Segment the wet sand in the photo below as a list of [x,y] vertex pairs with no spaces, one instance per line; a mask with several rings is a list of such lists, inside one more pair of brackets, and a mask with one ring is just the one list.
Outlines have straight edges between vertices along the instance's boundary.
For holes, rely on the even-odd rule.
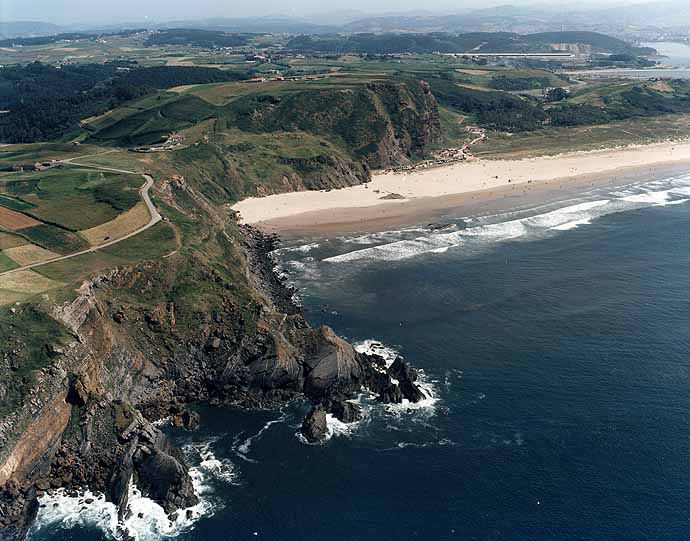
[[[445,216],[459,217],[506,210],[564,199],[597,186],[629,184],[690,171],[690,143],[664,144],[617,150],[577,153],[552,157],[521,160],[478,160],[414,172],[377,174],[369,184],[336,190],[290,193],[245,200],[235,205],[243,220],[270,232],[277,232],[284,236],[379,231],[402,226],[442,221]],[[402,195],[404,199],[380,200],[390,193]]]

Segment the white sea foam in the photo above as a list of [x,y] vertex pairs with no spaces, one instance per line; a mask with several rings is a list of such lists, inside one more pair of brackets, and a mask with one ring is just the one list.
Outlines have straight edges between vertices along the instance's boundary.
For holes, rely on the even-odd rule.
[[327,440],[335,436],[343,436],[348,437],[357,431],[362,421],[352,422],[354,423],[344,423],[331,414],[327,414],[326,418],[328,430]]
[[205,442],[186,445],[183,450],[187,456],[191,456],[194,461],[199,465],[190,469],[190,474],[195,484],[195,490],[201,493],[208,489],[208,485],[207,480],[214,479],[218,479],[228,483],[235,484],[238,482],[238,473],[234,464],[228,458],[218,458],[213,449],[216,440],[212,439]]
[[[320,445],[330,440],[334,437],[350,437],[357,432],[364,420],[365,419],[351,423],[344,423],[328,412],[326,415],[327,431],[323,439],[318,442],[311,442],[307,440],[301,432],[301,430],[297,430],[295,433],[295,437],[302,443],[306,445]],[[364,418],[366,418],[367,413],[364,409]]]
[[315,249],[319,248],[320,243],[309,243],[307,244],[294,246],[284,247],[274,250],[271,254],[280,255],[290,253],[307,253]]
[[[469,218],[464,221],[472,226],[465,229],[449,232],[423,230],[425,234],[412,239],[404,238],[388,242],[380,236],[378,245],[372,235],[367,238],[376,245],[329,257],[323,260],[329,263],[340,263],[364,260],[381,260],[390,261],[401,260],[424,254],[443,254],[454,248],[469,251],[480,249],[495,242],[520,238],[540,238],[552,232],[566,231],[585,225],[604,215],[654,206],[676,205],[688,202],[690,194],[690,176],[685,176],[659,180],[610,192],[607,197],[591,201],[579,201],[563,207],[525,217],[526,210],[512,211],[499,215]],[[532,208],[531,212],[553,208],[553,203]],[[602,189],[591,191],[589,197],[604,193]]]
[[572,221],[552,227],[552,229],[560,231],[564,231],[574,229],[581,225],[586,225],[591,223],[591,219],[587,218],[583,218],[581,219]]
[[[383,406],[389,413],[399,414],[420,411],[430,414],[435,413],[435,407],[439,400],[438,392],[434,384],[426,375],[422,369],[417,369],[418,373],[418,380],[415,382],[426,398],[416,403],[412,403],[405,398],[401,404],[387,404]],[[354,345],[355,350],[361,353],[365,353],[370,355],[374,354],[378,355],[384,359],[387,368],[391,366],[395,360],[399,356],[399,352],[392,348],[384,345],[380,342],[373,339],[369,339]],[[365,411],[373,405],[361,399],[358,402],[364,407]]]
[[675,187],[670,190],[671,193],[683,196],[690,196],[690,187],[686,186],[683,186],[679,187]]
[[70,496],[62,489],[50,492],[39,499],[41,507],[31,532],[36,532],[46,528],[53,528],[59,525],[65,528],[92,526],[101,530],[111,539],[122,539],[125,533],[137,541],[155,541],[163,539],[171,539],[184,532],[189,530],[198,519],[214,511],[214,503],[200,495],[200,502],[195,506],[179,511],[176,520],[171,520],[160,505],[145,496],[130,482],[129,493],[129,517],[123,522],[119,522],[116,505],[106,500],[104,495],[97,495],[87,491],[77,496]]
[[661,191],[649,191],[623,197],[622,200],[633,203],[639,203],[653,205],[663,205],[669,200],[670,194],[670,190],[663,190]]
[[439,233],[410,240],[403,240],[350,252],[325,259],[324,261],[331,263],[345,262],[366,259],[389,260],[400,260],[426,253],[442,253],[453,247],[457,247],[470,240],[474,241],[491,242],[517,238],[525,236],[531,231],[555,228],[576,221],[580,223],[590,219],[595,209],[606,205],[610,200],[599,200],[576,204],[539,215],[495,223],[486,224],[448,233]]
[[216,479],[232,483],[236,482],[237,476],[234,467],[229,461],[218,459],[213,452],[211,442],[188,445],[183,449],[186,455],[195,454],[199,461],[198,466],[192,467],[189,472],[199,503],[189,508],[180,510],[174,520],[170,519],[160,505],[143,495],[134,484],[130,482],[128,503],[129,513],[124,522],[119,522],[116,505],[106,500],[104,495],[85,491],[75,496],[67,494],[63,489],[48,492],[38,500],[41,507],[31,532],[37,532],[45,528],[53,528],[60,526],[67,529],[75,527],[95,527],[104,532],[106,536],[112,539],[122,539],[125,533],[137,541],[157,541],[165,539],[172,539],[189,530],[202,517],[211,515],[221,506],[212,496],[213,490],[209,480]]
[[357,352],[369,355],[378,355],[384,359],[388,368],[395,360],[399,353],[394,349],[385,345],[379,341],[372,339],[368,339],[354,345],[354,348]]
[[237,451],[243,455],[247,455],[251,451],[251,446],[255,440],[256,440],[268,429],[275,424],[283,423],[287,418],[286,413],[282,412],[279,418],[269,421],[254,435],[246,439],[245,439],[243,443],[237,446]]
[[404,449],[409,447],[416,448],[442,447],[445,446],[454,446],[457,444],[450,439],[444,438],[437,441],[431,441],[422,443],[412,442],[400,442],[393,448],[385,449],[388,451],[398,449]]

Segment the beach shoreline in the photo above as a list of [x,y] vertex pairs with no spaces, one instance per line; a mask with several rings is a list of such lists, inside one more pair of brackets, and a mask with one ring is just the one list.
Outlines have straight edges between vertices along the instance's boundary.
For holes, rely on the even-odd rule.
[[383,231],[391,228],[443,221],[445,216],[462,217],[480,213],[503,211],[544,202],[556,202],[595,187],[611,185],[624,185],[682,173],[690,170],[690,142],[672,142],[596,151],[589,151],[517,160],[480,159],[410,172],[389,172],[375,174],[368,184],[327,191],[293,192],[243,200],[232,207],[240,213],[242,222],[251,224],[265,231],[288,237],[324,234]]

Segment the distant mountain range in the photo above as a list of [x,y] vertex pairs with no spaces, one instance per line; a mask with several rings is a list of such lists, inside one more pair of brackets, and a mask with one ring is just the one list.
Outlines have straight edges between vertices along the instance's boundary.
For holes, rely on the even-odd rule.
[[65,27],[50,23],[35,21],[12,21],[6,22],[0,21],[0,36],[6,38],[39,36],[55,34],[67,31]]
[[310,34],[409,32],[498,32],[530,33],[569,30],[586,30],[618,35],[631,31],[656,28],[663,29],[690,27],[690,3],[685,0],[666,1],[601,8],[560,4],[556,5],[518,6],[511,5],[441,14],[423,11],[372,16],[353,10],[342,10],[300,18],[280,15],[257,17],[229,18],[216,17],[194,20],[181,20],[150,22],[134,21],[127,23],[96,25],[79,24],[60,26],[51,23],[26,21],[0,22],[0,37],[38,36],[71,31],[86,31],[101,32],[144,27],[152,29],[187,28],[222,30],[230,32],[242,32]]
[[295,51],[306,52],[384,54],[392,54],[405,52],[422,53],[469,53],[473,52],[492,53],[529,53],[550,52],[555,50],[554,45],[559,49],[579,50],[580,46],[591,52],[637,55],[645,55],[656,54],[653,49],[635,47],[624,41],[601,33],[584,31],[561,31],[531,34],[521,34],[505,32],[471,32],[459,34],[443,33],[363,33],[348,35],[327,35],[318,36],[300,35],[290,40],[287,47]]

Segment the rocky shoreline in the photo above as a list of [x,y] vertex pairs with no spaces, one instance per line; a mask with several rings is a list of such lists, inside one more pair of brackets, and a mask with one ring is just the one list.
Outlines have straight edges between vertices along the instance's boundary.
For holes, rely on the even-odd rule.
[[[383,357],[360,353],[326,326],[311,329],[294,298],[294,292],[276,272],[273,254],[279,239],[243,225],[241,246],[246,257],[249,283],[262,300],[254,312],[242,316],[237,312],[248,308],[228,305],[226,314],[218,312],[197,329],[196,339],[180,344],[172,306],[147,310],[113,300],[111,293],[131,281],[138,270],[117,270],[82,287],[80,297],[54,312],[71,326],[78,342],[70,350],[58,354],[71,367],[65,380],[64,402],[70,413],[65,428],[36,460],[8,480],[0,490],[0,540],[23,540],[39,508],[38,498],[46,492],[61,488],[72,494],[87,490],[103,494],[118,507],[120,519],[126,519],[129,484],[135,482],[141,493],[159,503],[172,518],[180,510],[198,503],[182,453],[151,423],[167,417],[177,426],[193,429],[198,417],[187,406],[195,403],[222,404],[254,409],[277,406],[294,399],[310,401],[313,405],[300,430],[309,443],[320,443],[327,435],[326,414],[330,414],[346,424],[361,419],[362,412],[352,399],[365,389],[384,403],[416,402],[426,397],[416,384],[417,372],[400,358],[387,368]],[[84,365],[84,352],[99,355],[94,337],[108,336],[111,357],[133,363],[141,374],[133,380],[128,375],[120,397],[104,382],[122,374],[103,363]],[[170,354],[142,362],[138,358],[154,347],[162,352],[164,343]],[[259,332],[247,335],[241,319],[252,317],[259,319]],[[116,343],[125,326],[136,328],[135,342]],[[204,281],[221,281],[212,271],[203,270]]]

